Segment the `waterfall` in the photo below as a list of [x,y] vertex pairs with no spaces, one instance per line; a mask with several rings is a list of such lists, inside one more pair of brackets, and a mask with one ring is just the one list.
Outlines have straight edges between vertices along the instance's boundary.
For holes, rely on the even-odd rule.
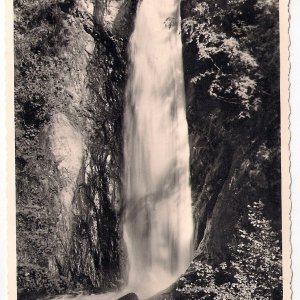
[[125,161],[124,188],[126,200],[126,209],[124,229],[125,241],[127,246],[129,262],[129,273],[128,286],[143,298],[147,297],[167,287],[187,268],[191,257],[193,226],[191,206],[191,194],[189,180],[189,154],[188,133],[185,108],[182,56],[182,46],[180,32],[180,0],[142,0],[139,5],[135,22],[135,28],[130,40],[129,52],[130,58],[130,73],[126,93],[126,103],[124,121],[124,157]]

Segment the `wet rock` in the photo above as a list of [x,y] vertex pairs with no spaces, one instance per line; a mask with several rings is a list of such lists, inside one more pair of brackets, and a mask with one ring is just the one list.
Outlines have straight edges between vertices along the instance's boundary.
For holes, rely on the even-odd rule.
[[134,293],[130,293],[126,295],[121,297],[122,298],[116,299],[119,300],[139,300],[138,296]]

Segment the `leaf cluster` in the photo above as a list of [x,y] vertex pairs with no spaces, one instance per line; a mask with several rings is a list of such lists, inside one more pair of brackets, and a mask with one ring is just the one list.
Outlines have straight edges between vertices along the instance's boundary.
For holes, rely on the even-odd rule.
[[[257,118],[258,114],[262,112],[264,105],[268,100],[266,96],[272,94],[274,99],[277,95],[278,87],[271,86],[278,81],[278,1],[274,0],[270,1],[230,0],[214,0],[212,1],[193,1],[193,10],[183,21],[183,38],[185,46],[185,52],[191,57],[187,60],[189,81],[196,87],[201,94],[198,101],[208,101],[212,103],[219,102],[221,111],[226,113],[226,118],[237,125],[243,120]],[[193,58],[197,59],[197,64],[193,63]]]

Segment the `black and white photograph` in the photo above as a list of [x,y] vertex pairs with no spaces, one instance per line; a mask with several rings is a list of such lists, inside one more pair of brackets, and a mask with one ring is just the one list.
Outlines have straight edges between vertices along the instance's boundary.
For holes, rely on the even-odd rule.
[[288,126],[287,33],[282,29],[288,17],[281,11],[287,10],[286,0],[13,0],[14,62],[14,159],[16,271],[17,300],[49,299],[100,300],[241,300],[290,300],[290,255]]

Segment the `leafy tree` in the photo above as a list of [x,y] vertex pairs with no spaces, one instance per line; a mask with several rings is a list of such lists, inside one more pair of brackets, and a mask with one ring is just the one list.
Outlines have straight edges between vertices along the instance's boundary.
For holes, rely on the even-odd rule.
[[[278,103],[279,96],[278,92],[279,72],[279,31],[278,0],[263,1],[251,0],[223,0],[201,1],[192,1],[191,10],[183,20],[183,36],[185,47],[185,60],[188,79],[197,89],[198,100],[209,101],[213,104],[217,101],[221,110],[227,114],[226,121],[234,122],[232,127],[247,124],[239,121],[255,118],[269,105]],[[270,97],[274,103],[270,103]],[[198,62],[194,62],[195,57]]]
[[191,82],[205,85],[207,89],[206,96],[229,104],[238,106],[239,113],[233,118],[243,118],[250,117],[251,113],[258,110],[260,102],[256,92],[257,86],[257,63],[255,58],[243,47],[237,38],[231,35],[226,34],[216,20],[220,18],[222,14],[213,4],[209,4],[205,2],[200,2],[194,9],[194,15],[190,18],[185,19],[183,25],[183,29],[187,37],[187,44],[194,42],[197,46],[199,71],[192,77]]

